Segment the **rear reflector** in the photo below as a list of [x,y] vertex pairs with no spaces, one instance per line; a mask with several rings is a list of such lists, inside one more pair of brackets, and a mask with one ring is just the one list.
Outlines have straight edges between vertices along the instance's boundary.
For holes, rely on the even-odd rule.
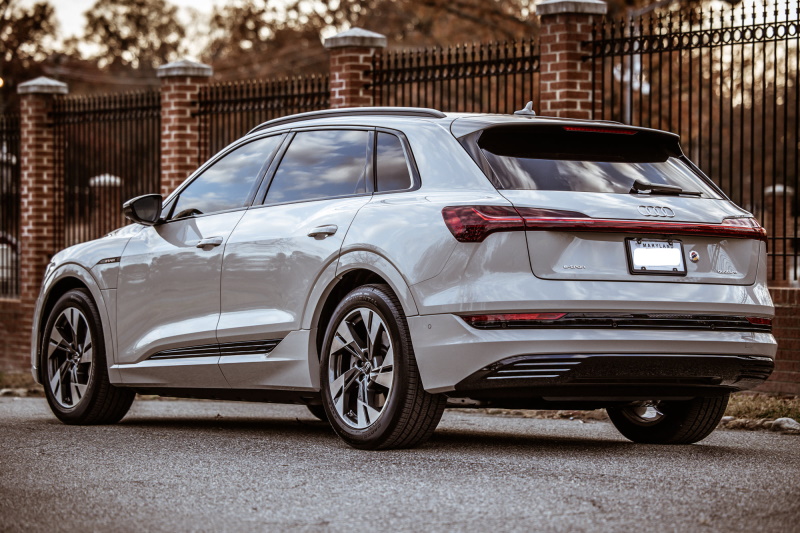
[[766,230],[753,218],[746,217],[725,219],[722,224],[606,219],[593,219],[580,212],[533,208],[516,208],[509,206],[456,206],[443,208],[442,212],[444,220],[451,232],[459,242],[482,242],[489,234],[499,231],[551,231],[616,233],[650,235],[688,235],[712,237],[752,239],[766,241]]
[[763,317],[746,317],[747,321],[755,325],[772,326],[772,319]]
[[466,315],[460,317],[468,324],[475,327],[496,327],[511,323],[521,323],[541,321],[552,321],[560,319],[564,317],[567,313],[515,313],[509,314]]

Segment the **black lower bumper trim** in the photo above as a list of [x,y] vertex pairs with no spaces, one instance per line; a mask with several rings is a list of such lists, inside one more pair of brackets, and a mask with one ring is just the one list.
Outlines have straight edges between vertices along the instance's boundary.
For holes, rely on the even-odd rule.
[[540,396],[582,396],[582,390],[594,396],[615,396],[635,389],[639,394],[649,389],[658,390],[663,394],[691,394],[691,390],[719,388],[733,390],[751,389],[766,380],[773,371],[774,363],[771,358],[756,356],[695,355],[635,354],[567,354],[563,355],[523,355],[502,360],[480,370],[456,385],[456,391],[488,391],[502,389],[526,390]]

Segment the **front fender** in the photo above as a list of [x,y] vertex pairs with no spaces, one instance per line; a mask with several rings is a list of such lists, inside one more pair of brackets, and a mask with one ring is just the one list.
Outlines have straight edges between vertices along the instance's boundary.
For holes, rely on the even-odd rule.
[[43,315],[45,304],[54,288],[62,281],[71,278],[80,282],[87,287],[97,306],[101,319],[101,323],[105,344],[107,366],[109,367],[109,378],[112,383],[119,383],[120,379],[110,368],[115,361],[115,333],[111,325],[114,316],[116,289],[101,290],[99,283],[89,270],[79,264],[70,262],[61,264],[48,274],[44,281],[35,306],[31,342],[31,353],[32,373],[37,382],[41,382],[38,365],[38,356],[40,349],[41,326],[43,327]]

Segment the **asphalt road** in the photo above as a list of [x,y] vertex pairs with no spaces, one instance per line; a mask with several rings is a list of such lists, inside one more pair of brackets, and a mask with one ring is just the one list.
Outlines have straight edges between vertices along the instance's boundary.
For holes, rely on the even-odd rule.
[[511,418],[448,411],[431,441],[415,451],[362,452],[343,445],[326,425],[313,419],[303,407],[219,402],[138,401],[120,425],[80,427],[62,425],[50,413],[43,399],[0,398],[0,531],[446,531],[800,531],[800,437],[761,432],[719,430],[699,445],[666,447],[630,444],[607,423]]

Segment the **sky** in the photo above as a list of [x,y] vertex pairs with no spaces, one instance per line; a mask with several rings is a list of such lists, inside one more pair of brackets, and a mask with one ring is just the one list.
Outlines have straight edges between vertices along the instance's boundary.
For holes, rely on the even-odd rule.
[[[54,6],[59,24],[60,37],[64,38],[81,34],[85,23],[84,13],[93,6],[96,0],[49,0],[50,4]],[[167,0],[180,8],[181,15],[186,18],[188,9],[194,9],[203,13],[210,13],[214,5],[224,5],[226,0]],[[19,5],[33,5],[37,0],[22,0]]]

